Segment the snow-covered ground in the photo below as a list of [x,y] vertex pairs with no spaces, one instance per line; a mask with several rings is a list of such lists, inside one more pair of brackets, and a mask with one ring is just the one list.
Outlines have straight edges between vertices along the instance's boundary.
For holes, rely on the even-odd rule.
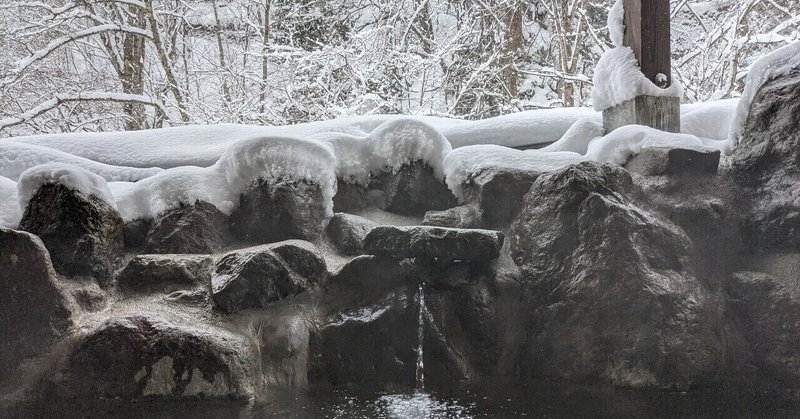
[[[153,217],[180,204],[206,200],[227,213],[231,212],[248,182],[259,177],[309,179],[322,185],[330,212],[338,178],[362,184],[368,181],[370,173],[397,168],[410,161],[423,160],[444,179],[457,196],[461,194],[461,185],[472,175],[490,167],[550,170],[585,160],[622,163],[632,154],[646,147],[675,145],[698,148],[709,147],[725,149],[737,103],[733,100],[683,107],[685,134],[669,135],[642,127],[628,127],[603,137],[600,115],[589,108],[531,111],[479,121],[465,121],[440,118],[393,116],[366,116],[282,127],[234,125],[195,126],[133,132],[63,134],[10,138],[0,142],[0,226],[16,227],[29,200],[41,184],[58,181],[99,196],[116,206],[126,221]],[[508,147],[552,143],[543,149],[521,151]]]

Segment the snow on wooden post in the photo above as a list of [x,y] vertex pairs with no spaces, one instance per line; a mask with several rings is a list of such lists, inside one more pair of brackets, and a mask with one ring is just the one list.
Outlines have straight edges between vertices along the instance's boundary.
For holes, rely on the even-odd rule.
[[[652,82],[663,89],[668,87],[672,84],[670,32],[670,0],[624,0],[624,17],[625,31],[623,43],[633,50],[643,74]],[[680,98],[645,95],[641,95],[603,111],[604,126],[607,133],[624,125],[639,124],[670,132],[680,132]]]

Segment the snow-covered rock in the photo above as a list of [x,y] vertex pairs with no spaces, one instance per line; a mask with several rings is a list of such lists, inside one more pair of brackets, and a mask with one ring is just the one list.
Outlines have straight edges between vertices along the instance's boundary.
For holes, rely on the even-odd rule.
[[30,168],[21,174],[17,183],[18,205],[23,210],[27,207],[29,202],[41,186],[49,184],[60,184],[68,188],[76,190],[86,195],[94,196],[102,200],[112,208],[116,209],[116,203],[105,179],[94,173],[75,165],[63,163],[46,163]]
[[159,216],[153,221],[147,234],[144,249],[144,253],[169,254],[208,254],[218,252],[233,241],[228,224],[228,217],[212,205],[203,201],[198,201],[191,205],[182,205]]

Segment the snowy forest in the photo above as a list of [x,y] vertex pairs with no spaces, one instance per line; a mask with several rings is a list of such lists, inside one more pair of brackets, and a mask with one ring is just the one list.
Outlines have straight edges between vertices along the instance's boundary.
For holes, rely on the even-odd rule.
[[[0,10],[0,136],[85,131],[137,130],[191,124],[235,123],[269,125],[295,124],[353,115],[396,114],[440,116],[474,120],[526,110],[591,105],[592,73],[602,53],[612,47],[605,18],[613,0],[4,0]],[[690,103],[740,97],[749,65],[760,56],[799,37],[800,0],[672,0],[673,74],[685,88],[682,102]]]

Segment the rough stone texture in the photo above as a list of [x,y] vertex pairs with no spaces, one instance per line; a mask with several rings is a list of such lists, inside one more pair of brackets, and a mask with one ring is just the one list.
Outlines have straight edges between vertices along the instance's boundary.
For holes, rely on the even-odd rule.
[[443,211],[429,211],[425,213],[422,224],[428,226],[433,226],[455,228],[481,228],[483,225],[482,214],[478,205],[474,204],[470,204],[451,208]]
[[511,255],[524,274],[523,280],[529,307],[528,358],[522,362],[529,375],[606,381],[618,385],[638,387],[685,387],[715,379],[727,354],[727,341],[721,297],[708,291],[695,276],[688,256],[693,252],[691,242],[681,230],[634,205],[626,196],[633,189],[629,174],[617,166],[582,163],[538,178],[525,200],[523,210],[509,233]]
[[773,378],[787,379],[797,383],[800,378],[800,294],[767,274],[754,272],[738,272],[734,274],[728,290],[730,306],[741,322],[741,326],[755,357],[759,371]]
[[260,179],[251,183],[248,190],[240,196],[240,205],[231,215],[230,221],[231,231],[240,240],[257,243],[268,243],[291,239],[315,240],[321,236],[325,228],[326,210],[321,187],[307,181],[283,180],[266,180]]
[[474,176],[464,185],[465,201],[470,204],[476,204],[481,212],[484,224],[488,227],[501,227],[508,226],[516,217],[522,205],[522,200],[534,182],[541,174],[541,172],[505,169],[487,169]]
[[373,176],[369,188],[373,190],[379,190],[383,192],[383,202],[378,203],[379,208],[398,214],[420,216],[431,210],[443,210],[457,205],[457,200],[443,181],[436,178],[432,169],[424,163],[417,161],[403,166],[394,172],[384,172]]
[[335,212],[352,212],[362,210],[368,208],[370,204],[368,197],[368,190],[366,186],[348,182],[342,179],[337,179],[337,192],[333,199],[333,207]]
[[100,198],[82,193],[59,184],[48,184],[41,187],[31,199],[20,223],[19,229],[38,235],[49,251],[52,263],[56,271],[67,276],[92,276],[102,287],[111,284],[114,271],[123,251],[123,221],[117,212]]
[[154,220],[147,237],[144,253],[153,254],[210,254],[220,251],[232,241],[227,222],[228,217],[211,204],[204,201],[198,201],[193,205],[185,205],[166,212]]
[[791,74],[779,77],[765,83],[753,100],[742,134],[732,156],[734,173],[746,192],[740,197],[750,206],[745,223],[745,241],[752,249],[772,251],[800,250],[800,189],[796,188],[800,180],[800,69]]
[[211,274],[213,267],[213,257],[205,255],[140,255],[133,258],[118,274],[117,281],[120,287],[127,291],[157,291],[170,292],[181,289],[199,287],[209,292],[211,288]]
[[147,236],[151,226],[152,220],[139,220],[136,220],[126,223],[124,227],[124,243],[126,248],[134,250],[139,250],[144,248],[147,240]]
[[325,280],[327,276],[327,270],[325,262],[312,245],[299,245],[296,241],[256,247],[233,252],[222,257],[217,263],[212,279],[212,296],[215,306],[222,311],[231,313],[248,308],[262,308],[273,302],[296,295]]
[[105,294],[95,283],[81,288],[73,289],[71,293],[75,301],[80,307],[82,309],[88,312],[95,312],[103,310],[107,307],[107,299]]
[[0,298],[0,377],[5,376],[23,360],[46,351],[51,344],[73,325],[72,312],[61,288],[58,284],[48,253],[40,239],[28,233],[0,228]]
[[651,176],[670,175],[713,174],[717,173],[720,161],[721,152],[715,149],[699,150],[654,147],[644,149],[639,153],[633,156],[625,165],[626,170]]
[[442,260],[472,260],[485,261],[495,259],[499,256],[504,238],[503,232],[488,230],[466,229],[457,229],[422,226],[410,227],[380,226],[371,230],[364,242],[365,253],[396,258],[408,258],[421,257],[434,258]]
[[56,396],[94,399],[103,398],[119,398],[125,400],[140,400],[146,398],[158,398],[171,400],[192,399],[249,399],[255,395],[257,348],[246,338],[218,328],[194,325],[186,326],[190,320],[169,319],[154,315],[137,315],[109,320],[81,340],[60,373],[51,378]]
[[327,235],[337,250],[341,253],[347,255],[363,254],[363,246],[364,240],[371,229],[381,224],[368,219],[355,215],[343,213],[336,213],[329,222],[326,231]]

